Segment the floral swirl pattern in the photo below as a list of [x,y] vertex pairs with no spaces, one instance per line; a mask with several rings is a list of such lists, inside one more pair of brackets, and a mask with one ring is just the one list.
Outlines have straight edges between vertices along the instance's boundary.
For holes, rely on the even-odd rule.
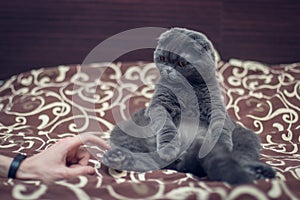
[[[218,62],[218,75],[229,114],[235,120],[259,134],[262,144],[261,159],[274,167],[277,171],[277,178],[273,180],[261,180],[252,185],[232,186],[219,182],[214,182],[204,179],[199,179],[190,175],[167,170],[140,173],[112,170],[101,164],[96,158],[90,160],[90,164],[96,169],[96,174],[92,176],[81,176],[74,180],[63,180],[51,185],[38,181],[24,181],[1,178],[0,186],[1,198],[6,199],[52,199],[56,197],[67,199],[299,199],[300,174],[299,133],[300,128],[299,121],[300,111],[299,107],[300,97],[300,63],[270,67],[257,62],[236,60],[231,60],[227,62]],[[109,140],[109,132],[115,123],[128,118],[135,110],[147,106],[152,95],[158,74],[153,63],[133,62],[135,63],[98,63],[85,66],[74,65],[49,68],[43,68],[14,76],[4,82],[0,87],[0,154],[11,155],[21,152],[31,155],[49,147],[59,139],[84,132],[100,133],[102,138]]]

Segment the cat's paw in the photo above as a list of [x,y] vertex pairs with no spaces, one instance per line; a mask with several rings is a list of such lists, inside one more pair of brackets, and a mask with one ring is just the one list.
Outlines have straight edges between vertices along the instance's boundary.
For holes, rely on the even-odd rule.
[[166,162],[171,162],[177,159],[179,155],[179,148],[177,147],[175,147],[171,145],[168,145],[162,148],[158,151],[158,154],[161,159]]
[[131,152],[124,148],[123,148],[115,147],[117,148],[113,148],[106,152],[103,156],[102,162],[106,165],[112,168],[120,170],[128,170],[132,168],[134,164],[134,162],[131,155]]
[[252,162],[254,163],[249,163],[245,165],[244,164],[244,169],[253,177],[257,180],[260,179],[271,178],[275,178],[276,172],[272,167],[264,163],[260,162]]

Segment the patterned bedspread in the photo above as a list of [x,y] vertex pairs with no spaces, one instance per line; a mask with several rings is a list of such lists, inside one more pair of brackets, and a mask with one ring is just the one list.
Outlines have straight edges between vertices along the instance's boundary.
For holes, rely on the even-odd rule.
[[[231,186],[221,182],[213,182],[206,179],[199,179],[191,175],[168,170],[164,170],[141,173],[113,170],[103,165],[95,158],[90,160],[90,165],[96,169],[97,173],[89,176],[80,176],[72,180],[62,180],[48,185],[38,180],[16,180],[4,178],[0,178],[0,199],[97,199],[260,199],[300,199],[300,155],[299,151],[300,137],[300,126],[299,122],[300,112],[300,63],[270,67],[257,62],[234,60],[228,62],[220,62],[218,66],[218,73],[228,111],[231,117],[245,126],[253,130],[260,136],[262,143],[261,160],[271,165],[277,170],[277,177],[273,180],[260,180],[253,184],[236,186]],[[108,141],[110,132],[115,122],[128,118],[132,112],[147,105],[151,97],[158,74],[153,63],[133,62],[135,63],[102,63],[85,66],[75,65],[43,68],[14,76],[4,82],[0,88],[0,154],[13,156],[17,153],[21,152],[33,155],[49,147],[59,139],[86,132],[101,133],[101,137]]]

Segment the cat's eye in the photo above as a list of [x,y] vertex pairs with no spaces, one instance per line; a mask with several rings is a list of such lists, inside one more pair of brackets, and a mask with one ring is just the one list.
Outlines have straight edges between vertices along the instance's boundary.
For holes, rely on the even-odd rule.
[[163,56],[159,56],[160,61],[165,62],[163,63],[167,63],[168,62],[167,58]]
[[188,64],[188,62],[186,61],[178,61],[177,65],[178,63],[178,66],[182,67],[186,67]]

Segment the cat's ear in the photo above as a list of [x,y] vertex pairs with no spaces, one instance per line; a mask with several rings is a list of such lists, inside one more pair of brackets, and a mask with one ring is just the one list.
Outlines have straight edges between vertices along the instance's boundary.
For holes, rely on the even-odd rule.
[[216,52],[211,42],[206,37],[204,38],[200,38],[196,39],[196,43],[195,48],[200,52],[208,54],[210,56],[211,56],[212,59],[215,63],[216,61]]
[[161,34],[160,35],[158,38],[158,42],[160,42],[166,40],[169,36],[170,38],[170,33],[172,33],[173,28],[170,29],[166,31]]

